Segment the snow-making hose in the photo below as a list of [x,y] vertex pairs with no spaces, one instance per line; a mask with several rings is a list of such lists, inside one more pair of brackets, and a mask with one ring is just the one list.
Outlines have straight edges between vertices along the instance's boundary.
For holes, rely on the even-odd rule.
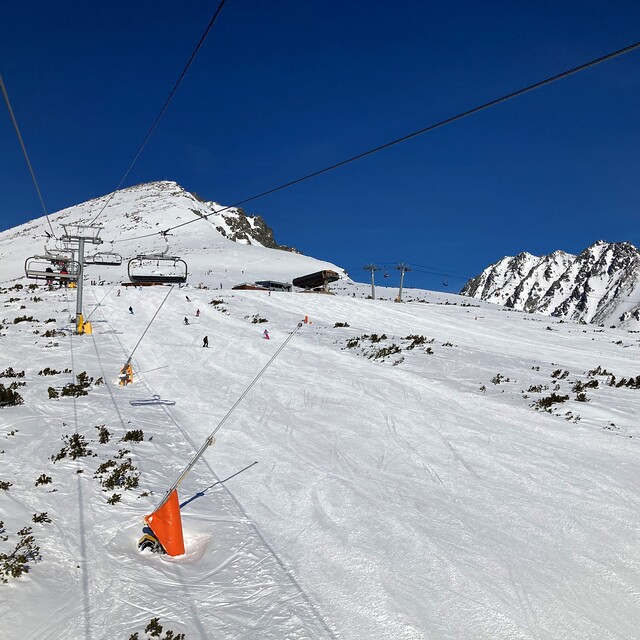
[[118,284],[114,284],[111,288],[96,305],[94,308],[85,319],[83,320],[88,321],[93,314],[102,304],[102,303]]
[[177,479],[167,491],[165,495],[154,511],[158,510],[166,503],[173,491],[177,489],[180,484],[188,474],[209,446],[214,445],[214,436],[219,430],[239,405],[252,388],[275,360],[293,337],[302,326],[303,322],[299,322],[296,327],[246,388],[208,437]]
[[149,322],[142,335],[136,344],[130,355],[125,363],[124,367],[130,364],[134,354],[147,332],[153,322],[174,288],[174,285],[171,285],[170,289],[162,302],[156,311],[150,322]]

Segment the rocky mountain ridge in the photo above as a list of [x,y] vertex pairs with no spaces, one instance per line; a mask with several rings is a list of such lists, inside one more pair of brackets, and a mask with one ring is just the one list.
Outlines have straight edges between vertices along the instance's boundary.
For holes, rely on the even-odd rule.
[[507,256],[486,268],[482,273],[468,281],[462,289],[461,294],[526,312],[534,312],[575,321],[621,325],[640,321],[640,251],[629,242],[612,243],[601,240],[596,242],[576,256],[562,251],[557,251],[545,256],[537,256],[524,252],[514,257]]

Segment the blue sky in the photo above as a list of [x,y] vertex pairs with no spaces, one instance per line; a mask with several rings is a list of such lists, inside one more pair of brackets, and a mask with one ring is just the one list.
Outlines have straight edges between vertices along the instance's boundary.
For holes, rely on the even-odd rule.
[[[636,1],[403,1],[229,0],[168,110],[124,185],[169,178],[206,198],[230,204],[614,50],[640,40],[640,4]],[[596,240],[640,242],[640,154],[640,50],[248,205],[246,211],[264,216],[279,242],[347,268],[357,280],[369,277],[359,269],[366,263],[423,265],[407,276],[404,285],[443,289],[443,278],[424,271],[447,272],[450,291],[497,259],[523,251],[540,254],[559,249],[577,253]],[[103,4],[9,0],[3,8],[3,36],[0,42],[0,67],[49,211],[54,211],[109,192],[117,185],[217,6],[217,2],[115,1]],[[41,215],[41,209],[7,113],[0,104],[0,228],[7,228]]]

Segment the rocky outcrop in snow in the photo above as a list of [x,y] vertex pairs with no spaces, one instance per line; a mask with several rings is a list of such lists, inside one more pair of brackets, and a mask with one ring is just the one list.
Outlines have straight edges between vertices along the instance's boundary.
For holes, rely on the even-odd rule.
[[524,311],[540,313],[572,320],[599,323],[626,324],[640,320],[640,251],[630,243],[610,243],[599,240],[577,256],[560,251],[541,257],[526,253],[504,258],[486,268],[482,273],[468,281],[462,290],[461,294]]

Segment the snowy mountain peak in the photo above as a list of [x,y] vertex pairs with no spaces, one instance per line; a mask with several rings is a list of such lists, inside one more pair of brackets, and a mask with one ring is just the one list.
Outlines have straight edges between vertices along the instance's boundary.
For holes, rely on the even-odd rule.
[[[240,208],[226,206],[190,193],[174,181],[158,181],[132,186],[62,210],[49,216],[57,237],[63,233],[62,224],[90,224],[95,220],[104,227],[100,236],[105,243],[99,247],[86,250],[116,252],[124,258],[122,267],[93,266],[87,271],[88,277],[108,281],[127,280],[127,261],[139,254],[153,254],[168,250],[161,232],[179,225],[167,238],[169,254],[183,257],[189,265],[189,282],[217,288],[223,284],[225,288],[245,281],[266,280],[290,281],[298,276],[328,268],[343,274],[343,270],[331,263],[304,256],[276,242],[272,230],[260,216],[248,215]],[[40,218],[0,233],[0,280],[14,280],[24,275],[23,265],[27,257],[41,254],[56,244],[48,238],[49,228],[45,218]]]
[[510,308],[560,317],[577,321],[600,323],[628,324],[640,315],[640,251],[629,242],[612,243],[599,239],[577,256],[558,250],[546,256],[539,257],[523,252],[514,257],[508,256],[489,266],[480,274],[467,282],[461,293],[476,298],[505,305]]

